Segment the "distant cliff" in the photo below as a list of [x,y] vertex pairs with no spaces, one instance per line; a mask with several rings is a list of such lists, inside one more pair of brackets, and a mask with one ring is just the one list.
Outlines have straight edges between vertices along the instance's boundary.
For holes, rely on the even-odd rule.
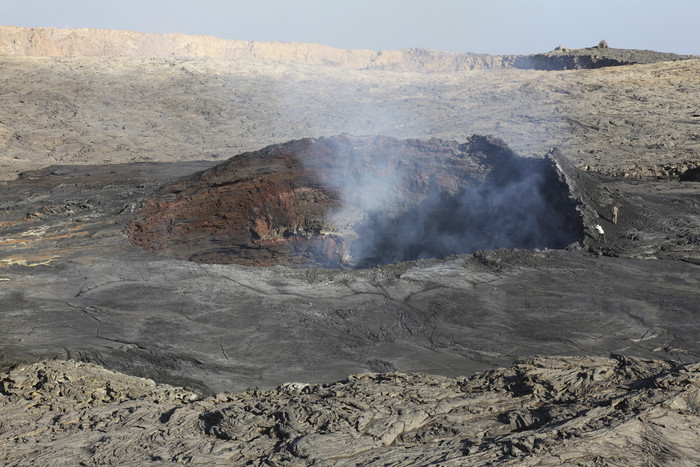
[[472,70],[511,68],[549,70],[592,68],[684,59],[690,56],[647,51],[608,48],[604,41],[596,47],[577,49],[558,48],[551,52],[528,55],[497,55],[446,52],[419,48],[383,51],[339,49],[323,45],[293,42],[264,42],[220,39],[215,37],[174,34],[146,33],[120,30],[36,28],[22,28],[11,26],[0,26],[0,55],[57,57],[62,56],[209,57],[242,60],[270,60],[315,65],[339,66],[354,69],[379,69],[399,71],[436,72],[462,72]]
[[23,28],[10,26],[0,27],[0,55],[27,56],[144,56],[211,57],[246,60],[259,59],[301,63],[311,65],[326,65],[346,67],[356,69],[371,68],[449,72],[488,68],[510,67],[515,60],[515,56],[496,56],[442,52],[416,48],[394,51],[346,50],[316,44],[228,40],[207,36],[193,36],[182,34],[165,34],[110,30],[90,29]]

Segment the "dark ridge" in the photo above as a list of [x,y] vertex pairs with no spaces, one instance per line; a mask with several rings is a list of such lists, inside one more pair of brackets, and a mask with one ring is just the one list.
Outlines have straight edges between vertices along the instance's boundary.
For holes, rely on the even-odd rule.
[[696,57],[692,55],[683,55],[645,50],[609,48],[604,40],[598,46],[579,49],[570,49],[559,46],[550,52],[514,57],[513,67],[521,69],[552,70],[589,69],[638,64],[646,64],[667,61],[685,60]]

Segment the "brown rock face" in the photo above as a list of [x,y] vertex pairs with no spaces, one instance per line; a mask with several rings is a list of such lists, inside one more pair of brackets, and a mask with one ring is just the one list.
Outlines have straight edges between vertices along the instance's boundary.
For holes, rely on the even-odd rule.
[[[130,240],[146,249],[162,252],[168,256],[200,262],[227,263],[261,266],[277,264],[299,267],[363,267],[425,257],[437,257],[494,247],[563,247],[580,237],[580,221],[565,187],[549,160],[520,159],[499,141],[486,137],[473,137],[466,143],[439,141],[400,140],[384,137],[354,137],[343,135],[329,138],[307,139],[271,146],[257,152],[242,154],[218,166],[164,187],[139,206],[130,227]],[[547,232],[538,229],[546,224]]]

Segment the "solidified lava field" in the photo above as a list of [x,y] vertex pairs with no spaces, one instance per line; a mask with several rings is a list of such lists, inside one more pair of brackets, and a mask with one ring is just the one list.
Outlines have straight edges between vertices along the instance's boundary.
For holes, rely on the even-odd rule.
[[[56,357],[95,362],[116,370],[209,391],[270,387],[289,380],[326,381],[359,371],[421,371],[453,376],[505,365],[522,355],[619,353],[694,361],[700,353],[689,318],[697,313],[699,246],[696,125],[698,112],[697,60],[663,61],[683,58],[599,48],[552,53],[546,68],[569,67],[568,57],[624,57],[639,65],[568,71],[513,69],[497,57],[481,64],[492,69],[454,71],[438,56],[425,55],[404,73],[400,67],[364,69],[365,63],[332,65],[219,57],[97,57],[87,49],[78,57],[48,58],[12,56],[2,57],[4,90],[0,162],[6,181],[0,187],[0,309],[3,314],[3,363]],[[601,242],[592,226],[602,224],[607,238]],[[611,206],[620,207],[619,223],[612,223]],[[682,94],[685,106],[672,105]]]
[[481,249],[516,248],[562,248],[582,240],[583,228],[577,203],[552,159],[519,158],[500,141],[487,137],[475,136],[465,143],[442,141],[399,140],[385,137],[355,137],[343,135],[335,137],[294,141],[243,154],[213,168],[165,186],[140,205],[130,226],[130,238],[135,244],[170,257],[200,262],[269,266],[276,264],[298,267],[365,267],[419,259],[471,253]]
[[410,465],[452,462],[456,465],[572,463],[699,464],[700,363],[700,61],[695,57],[598,47],[518,57],[448,54],[418,49],[396,52],[343,51],[306,44],[237,43],[178,35],[147,35],[125,31],[0,29],[0,181],[0,464],[201,463]]

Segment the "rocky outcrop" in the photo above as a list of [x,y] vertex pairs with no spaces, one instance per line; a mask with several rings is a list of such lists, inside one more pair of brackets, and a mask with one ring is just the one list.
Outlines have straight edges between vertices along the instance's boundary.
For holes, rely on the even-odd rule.
[[646,64],[665,61],[685,60],[692,56],[646,50],[637,50],[609,48],[604,40],[598,46],[580,49],[570,49],[559,47],[550,52],[517,57],[513,62],[514,68],[545,70],[556,70],[589,69],[638,64]]
[[302,63],[309,65],[328,65],[359,69],[373,68],[400,71],[443,72],[460,72],[483,69],[516,68],[555,70],[578,68],[589,68],[682,59],[689,57],[674,54],[595,47],[575,50],[559,48],[551,53],[531,55],[506,55],[494,56],[483,54],[445,52],[420,48],[413,48],[394,51],[349,50],[314,44],[229,40],[208,36],[193,36],[181,34],[166,34],[94,29],[22,28],[3,25],[0,29],[0,55],[55,57],[61,56],[198,57],[211,57],[240,60],[267,60]]
[[[362,267],[414,259],[472,252],[481,248],[519,247],[524,248],[562,248],[581,239],[581,225],[567,189],[548,160],[519,158],[498,139],[474,135],[465,143],[433,139],[428,141],[342,135],[337,137],[297,140],[237,156],[215,167],[167,185],[143,202],[134,214],[129,233],[131,240],[144,248],[177,258],[200,262],[231,263],[260,266],[281,264],[298,267]],[[546,232],[537,228],[546,225]]]
[[369,465],[482,465],[494,463],[515,463],[519,465],[612,463],[628,465],[671,464],[697,464],[700,460],[698,443],[700,419],[700,366],[614,356],[610,357],[537,357],[519,361],[511,368],[488,371],[469,378],[445,378],[419,374],[381,373],[358,374],[332,384],[314,385],[289,382],[272,391],[251,391],[237,394],[225,393],[205,397],[193,392],[114,373],[89,364],[49,361],[13,368],[0,377],[0,461],[6,465],[50,463],[54,465],[173,463],[242,465],[246,463],[284,465],[338,464]]
[[486,175],[485,158],[470,158],[466,147],[436,141],[426,142],[379,137],[360,138],[343,135],[337,137],[297,140],[237,156],[220,165],[164,187],[144,202],[136,211],[130,227],[130,239],[147,250],[160,251],[169,256],[200,262],[233,263],[261,266],[280,264],[295,266],[346,266],[356,263],[351,257],[350,245],[358,234],[355,225],[363,221],[372,209],[381,209],[386,215],[395,216],[422,201],[431,189],[453,193]]
[[638,64],[646,64],[667,61],[684,60],[694,56],[659,52],[649,50],[617,49],[610,48],[605,40],[601,40],[596,46],[579,49],[573,49],[557,46],[553,51],[549,52],[517,57],[512,65],[517,68],[527,69],[552,70],[588,69]]

